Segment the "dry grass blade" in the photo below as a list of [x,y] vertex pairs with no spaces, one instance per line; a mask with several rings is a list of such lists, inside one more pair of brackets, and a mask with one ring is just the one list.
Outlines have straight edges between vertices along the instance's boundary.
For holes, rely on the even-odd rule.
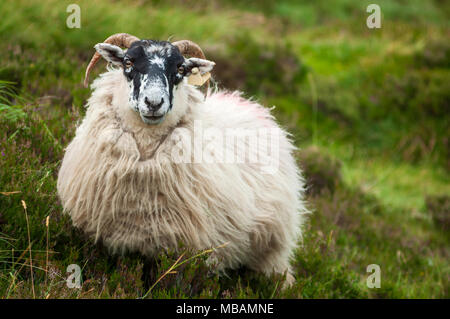
[[49,256],[49,216],[47,216],[46,219],[46,269],[46,273],[45,284],[47,285],[48,276],[48,272]]
[[148,295],[157,284],[165,277],[169,274],[173,274],[177,273],[175,269],[188,262],[194,259],[206,254],[211,253],[217,249],[223,248],[229,244],[229,242],[227,242],[214,248],[208,249],[201,252],[181,262],[180,261],[185,254],[186,252],[182,253],[180,256],[170,268],[161,276],[158,279],[149,289],[146,294],[142,297],[142,299],[146,298]]
[[225,243],[214,248],[208,249],[201,252],[189,258],[178,264],[175,268],[176,268],[191,260],[199,257],[206,254],[211,253],[216,250],[224,247],[228,245],[230,243],[228,242]]
[[173,269],[174,269],[185,254],[186,253],[182,253],[180,256],[170,268],[161,276],[158,279],[149,289],[146,294],[142,297],[142,299],[146,298],[148,295],[157,284],[167,275],[173,271]]
[[32,287],[33,299],[35,299],[34,279],[33,272],[32,258],[31,245],[31,239],[30,232],[29,221],[27,212],[27,208],[26,204],[24,200],[21,200],[21,202],[25,212],[27,227],[28,239],[29,245],[30,263],[30,272],[32,284]]
[[[7,298],[9,297],[11,290],[15,282],[15,277],[16,279],[17,275],[21,270],[23,267],[23,263],[22,266],[17,270],[16,270],[10,285],[9,286],[7,292]],[[16,261],[11,262],[11,263],[14,268],[23,257],[30,248],[30,244],[22,253]],[[12,249],[12,254],[14,257],[14,249]]]
[[1,194],[5,196],[7,196],[15,194],[21,193],[21,191],[12,191],[10,192],[0,192],[0,194]]

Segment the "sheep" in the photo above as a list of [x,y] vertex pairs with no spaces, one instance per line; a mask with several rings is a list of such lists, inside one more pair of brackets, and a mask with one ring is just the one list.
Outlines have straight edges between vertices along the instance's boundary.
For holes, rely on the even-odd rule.
[[[307,211],[304,199],[304,182],[293,155],[295,148],[288,133],[278,125],[268,109],[236,92],[209,88],[205,97],[198,87],[188,84],[188,79],[198,69],[197,76],[207,77],[215,63],[206,59],[200,47],[192,41],[185,40],[172,43],[165,41],[141,40],[131,35],[122,33],[113,35],[95,46],[96,52],[86,70],[85,85],[93,65],[102,57],[109,62],[107,72],[100,75],[91,86],[93,92],[87,103],[87,112],[66,150],[58,175],[57,190],[65,212],[69,214],[74,225],[96,240],[100,240],[113,254],[136,250],[145,256],[154,256],[162,250],[180,251],[180,244],[194,250],[214,249],[207,261],[221,273],[244,266],[268,276],[273,273],[287,274],[285,284],[290,285],[294,281],[290,261],[302,238],[302,229]],[[237,159],[224,159],[216,153],[242,156]],[[227,131],[237,132],[228,140]],[[238,146],[223,141],[237,141]],[[253,132],[263,132],[254,138]],[[267,151],[269,143],[273,149]]]

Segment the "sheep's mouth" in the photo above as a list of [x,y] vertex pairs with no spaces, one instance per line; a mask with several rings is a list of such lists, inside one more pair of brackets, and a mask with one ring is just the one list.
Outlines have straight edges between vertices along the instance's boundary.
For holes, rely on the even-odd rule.
[[160,123],[164,120],[165,114],[161,115],[145,115],[141,114],[141,119],[142,119],[144,123],[151,125],[155,125]]
[[142,115],[144,118],[150,121],[152,121],[152,122],[161,120],[164,116],[165,115],[158,115],[160,116],[156,115],[157,116],[153,115],[147,116],[146,115]]

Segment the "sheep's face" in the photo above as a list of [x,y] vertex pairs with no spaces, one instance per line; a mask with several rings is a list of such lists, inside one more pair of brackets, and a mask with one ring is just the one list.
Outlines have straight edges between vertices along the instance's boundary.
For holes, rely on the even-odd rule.
[[182,56],[178,48],[174,46],[169,42],[165,41],[142,40],[133,43],[130,48],[126,51],[117,46],[105,43],[99,43],[94,48],[109,62],[115,65],[122,67],[129,86],[129,102],[130,106],[134,111],[138,112],[143,122],[147,124],[158,124],[162,122],[168,112],[172,109],[173,105],[174,90],[184,83],[183,79],[191,74],[191,70],[195,67],[198,67],[201,73],[208,72],[213,68],[214,62],[197,58],[191,58],[187,59]]

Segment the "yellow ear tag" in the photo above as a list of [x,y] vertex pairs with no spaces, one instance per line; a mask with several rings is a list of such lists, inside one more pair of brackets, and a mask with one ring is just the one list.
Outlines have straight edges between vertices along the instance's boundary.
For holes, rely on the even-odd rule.
[[191,70],[191,74],[192,73],[188,78],[188,84],[198,86],[202,86],[211,76],[210,72],[207,72],[203,74],[202,75],[197,67],[196,67]]

